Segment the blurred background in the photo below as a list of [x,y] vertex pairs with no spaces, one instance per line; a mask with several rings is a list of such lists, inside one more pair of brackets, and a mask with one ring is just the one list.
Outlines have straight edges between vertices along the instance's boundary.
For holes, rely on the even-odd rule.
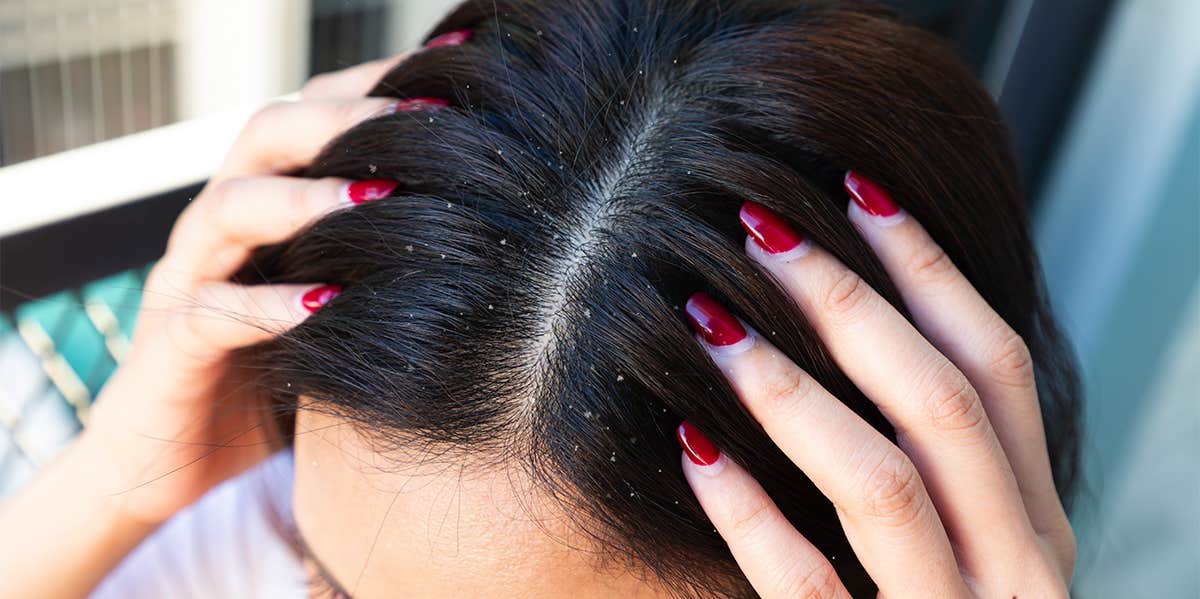
[[[1050,293],[1083,365],[1086,388],[1084,457],[1087,485],[1072,516],[1081,542],[1075,592],[1084,597],[1200,597],[1200,174],[1200,3],[1195,0],[895,0],[887,4],[949,40],[995,96],[1012,132],[1024,174]],[[170,223],[213,169],[250,112],[271,98],[297,90],[309,76],[412,48],[454,1],[439,0],[0,0],[0,499],[20,486],[86,424],[89,404],[125,352],[145,271],[163,249]]]

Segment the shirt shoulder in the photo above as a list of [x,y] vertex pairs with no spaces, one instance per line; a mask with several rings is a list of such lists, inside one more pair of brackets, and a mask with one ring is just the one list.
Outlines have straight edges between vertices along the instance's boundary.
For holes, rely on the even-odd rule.
[[291,506],[293,459],[290,451],[281,451],[247,472],[216,487],[193,505],[176,515],[132,552],[102,583],[91,595],[91,599],[111,599],[177,597],[182,599],[219,597],[238,598],[301,599],[307,595],[303,565],[286,539],[286,533],[293,525]]

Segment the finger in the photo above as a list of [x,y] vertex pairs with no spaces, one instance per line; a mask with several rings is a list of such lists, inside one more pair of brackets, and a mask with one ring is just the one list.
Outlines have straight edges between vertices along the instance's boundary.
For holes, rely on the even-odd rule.
[[411,53],[407,52],[398,55],[375,60],[337,71],[316,75],[305,84],[300,93],[302,98],[309,99],[364,96],[392,69],[404,61]]
[[978,394],[1014,472],[1024,502],[1035,530],[1052,536],[1070,528],[1053,481],[1030,353],[1022,339],[986,302],[917,221],[897,206],[885,190],[856,173],[846,174],[846,188],[854,200],[849,203],[849,217],[882,262],[922,333],[965,374]]
[[[301,96],[306,99],[317,98],[360,96],[367,93],[392,69],[411,56],[414,52],[407,52],[396,56],[380,59],[338,71],[314,76],[301,91]],[[427,41],[421,50],[428,50],[434,48],[459,46],[469,41],[473,36],[473,30],[457,30],[447,32]]]
[[743,469],[725,456],[696,428],[685,422],[678,427],[678,438],[684,449],[683,470],[689,483],[709,518],[728,545],[739,566],[759,595],[765,599],[801,597],[826,598],[849,598],[848,593],[828,559],[792,526],[760,485]]
[[902,590],[915,596],[957,596],[964,588],[950,543],[917,470],[905,454],[752,329],[747,328],[715,300],[698,292],[685,305],[690,320],[700,333],[701,342],[752,415],[775,443],[838,508],[839,516],[857,556],[881,589]]
[[319,218],[333,211],[386,197],[398,187],[399,183],[391,180],[370,180],[353,182],[336,178],[314,180],[288,177],[247,177],[226,179],[211,183],[180,217],[171,235],[163,266],[178,276],[186,276],[196,280],[218,280],[228,278],[243,264],[254,248],[286,240]]
[[394,99],[380,98],[340,99],[326,98],[294,102],[286,101],[274,102],[253,115],[239,135],[214,179],[253,175],[276,174],[293,170],[308,164],[330,140],[360,122],[396,112],[398,102]]
[[1016,555],[1039,549],[1010,467],[975,390],[955,365],[933,347],[903,316],[858,276],[826,251],[802,239],[780,216],[760,205],[748,202],[742,209],[742,223],[751,234],[746,241],[747,253],[771,273],[800,307],[841,370],[876,405],[895,428],[901,446],[917,466],[965,569],[973,573],[1017,574],[1010,572],[999,573],[986,557],[997,553]]
[[193,358],[205,361],[219,359],[232,350],[268,340],[292,328],[337,297],[341,291],[341,287],[330,285],[278,285],[244,286],[223,282],[210,282],[199,287],[192,304],[175,308],[167,320],[168,336],[176,349]]

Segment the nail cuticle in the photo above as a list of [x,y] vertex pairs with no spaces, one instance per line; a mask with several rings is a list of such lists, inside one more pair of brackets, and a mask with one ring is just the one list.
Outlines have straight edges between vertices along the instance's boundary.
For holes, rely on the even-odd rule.
[[902,209],[898,208],[896,212],[887,216],[882,216],[870,213],[862,207],[862,205],[855,201],[851,201],[851,209],[863,215],[864,220],[878,227],[887,228],[893,227],[901,223],[907,219],[908,213]]
[[778,253],[772,253],[763,248],[752,236],[747,236],[746,247],[748,253],[757,260],[764,264],[788,264],[799,261],[808,255],[815,246],[813,242],[809,239],[805,238],[801,244],[789,250]]
[[712,354],[714,358],[727,358],[746,353],[756,346],[758,336],[757,332],[742,321],[738,319],[746,332],[746,336],[742,339],[731,344],[723,345],[716,345],[709,342],[698,332],[696,336],[697,340]]

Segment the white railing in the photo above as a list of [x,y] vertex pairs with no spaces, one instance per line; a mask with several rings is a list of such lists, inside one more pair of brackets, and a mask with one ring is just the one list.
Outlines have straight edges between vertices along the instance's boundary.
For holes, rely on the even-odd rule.
[[253,108],[243,109],[194,119],[24,162],[0,169],[0,237],[158,194],[204,180],[213,172]]

